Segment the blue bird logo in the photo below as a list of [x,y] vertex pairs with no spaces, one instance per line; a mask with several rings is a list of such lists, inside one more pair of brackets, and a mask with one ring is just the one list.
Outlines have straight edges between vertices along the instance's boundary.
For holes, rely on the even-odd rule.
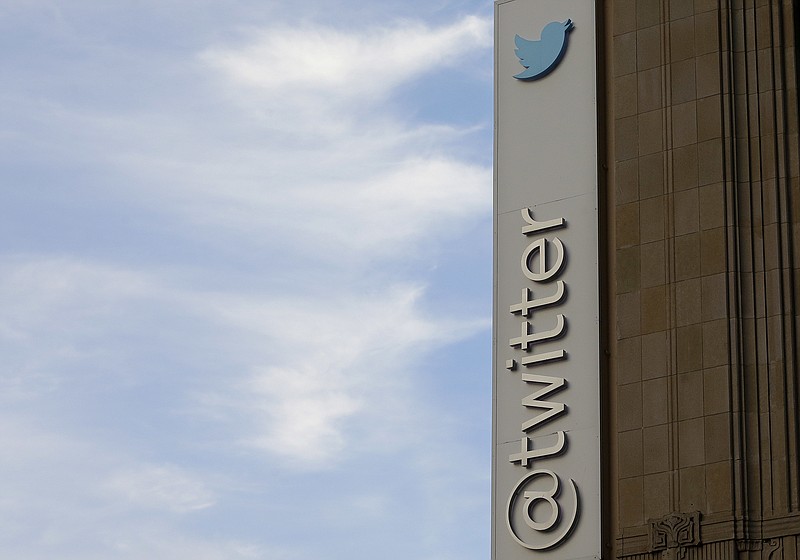
[[530,41],[515,34],[515,42],[516,46],[515,53],[520,60],[520,64],[527,69],[513,77],[517,79],[529,81],[541,78],[550,73],[558,64],[566,52],[568,40],[568,34],[574,27],[573,20],[569,19],[563,22],[556,21],[547,24],[542,30],[540,41]]

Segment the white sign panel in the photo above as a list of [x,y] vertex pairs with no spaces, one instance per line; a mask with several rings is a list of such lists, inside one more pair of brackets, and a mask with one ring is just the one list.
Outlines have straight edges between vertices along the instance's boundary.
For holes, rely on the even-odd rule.
[[601,558],[598,216],[595,1],[591,0],[510,0],[495,2],[495,66],[496,131],[495,140],[495,275],[494,279],[493,530],[492,558],[496,560],[551,558],[560,560]]

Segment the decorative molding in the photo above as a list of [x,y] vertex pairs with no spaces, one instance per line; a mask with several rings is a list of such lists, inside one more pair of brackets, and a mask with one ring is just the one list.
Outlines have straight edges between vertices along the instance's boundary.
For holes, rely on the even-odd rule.
[[740,552],[747,552],[760,551],[762,548],[762,541],[759,539],[741,539],[737,541],[737,550]]
[[[714,543],[730,543],[732,550],[747,552],[761,551],[772,540],[791,536],[800,537],[800,513],[793,513],[768,519],[738,521],[729,514],[701,514],[701,524],[702,545]],[[652,552],[650,532],[652,523],[660,520],[651,520],[646,524],[622,528],[616,536],[615,543],[616,557],[627,558]],[[769,560],[780,560],[781,556],[780,552],[775,552]],[[741,535],[748,535],[748,538],[741,538]]]
[[656,520],[651,521],[649,529],[650,545],[650,552],[662,551],[663,560],[683,559],[686,555],[686,547],[700,545],[700,511],[692,513],[673,513]]
[[[762,560],[774,560],[773,556],[774,556],[776,551],[780,550],[782,547],[782,539],[765,539],[763,544],[762,555]],[[776,555],[775,558],[779,558]]]

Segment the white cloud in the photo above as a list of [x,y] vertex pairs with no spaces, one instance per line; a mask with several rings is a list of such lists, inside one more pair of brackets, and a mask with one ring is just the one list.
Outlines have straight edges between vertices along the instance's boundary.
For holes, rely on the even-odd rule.
[[[492,19],[468,16],[450,25],[434,27],[415,21],[406,20],[389,27],[370,27],[344,31],[329,26],[309,24],[291,27],[277,25],[253,31],[237,44],[231,42],[217,44],[202,51],[198,56],[199,67],[208,73],[207,79],[234,104],[247,112],[248,119],[270,131],[285,142],[284,150],[295,144],[304,151],[324,144],[327,149],[341,145],[340,155],[348,153],[346,149],[353,139],[360,137],[363,143],[387,144],[408,133],[397,127],[396,107],[386,104],[401,87],[413,84],[422,77],[436,71],[463,74],[488,83],[492,72],[482,57],[492,45]],[[321,153],[322,159],[314,159],[314,167],[327,158]]]
[[[227,296],[205,297],[196,303],[244,332],[260,333],[263,356],[268,360],[264,365],[252,364],[246,380],[225,397],[206,395],[205,402],[214,408],[233,408],[249,418],[250,434],[241,441],[245,444],[265,450],[296,468],[312,470],[333,468],[346,454],[354,433],[377,440],[387,424],[414,422],[413,388],[414,372],[426,354],[438,345],[450,344],[488,326],[484,321],[472,319],[461,320],[434,318],[423,311],[423,291],[420,287],[391,285],[369,293],[325,299],[324,295],[264,301]],[[362,427],[355,431],[351,424],[356,418]]]
[[29,560],[47,560],[54,558],[69,560],[103,560],[107,558],[138,560],[143,558],[162,559],[187,558],[209,560],[296,558],[289,550],[270,550],[253,542],[215,538],[195,534],[180,525],[179,520],[191,512],[207,511],[215,498],[203,475],[173,464],[142,464],[131,458],[122,442],[117,446],[103,446],[91,441],[90,434],[76,436],[40,414],[15,414],[5,408],[0,414],[0,444],[5,451],[0,458],[0,474],[7,485],[0,502],[0,516],[7,521],[0,528],[0,546],[7,557]]
[[[480,215],[488,216],[491,206],[491,169],[447,153],[449,144],[457,140],[459,132],[445,128],[404,129],[401,125],[381,125],[365,122],[319,146],[313,137],[304,149],[266,145],[259,154],[223,147],[216,151],[204,146],[170,157],[153,153],[127,154],[117,160],[133,176],[142,176],[142,186],[162,208],[175,212],[194,227],[214,229],[214,235],[238,236],[249,245],[289,245],[305,255],[316,254],[316,258],[366,262],[377,257],[406,253],[413,243],[450,237]],[[191,147],[196,139],[174,142]],[[146,149],[161,150],[158,143]],[[313,126],[307,122],[301,130]]]
[[248,45],[239,48],[213,47],[202,54],[203,60],[222,71],[236,83],[291,95],[306,92],[322,94],[330,98],[371,97],[384,94],[400,84],[440,66],[462,67],[466,72],[470,65],[469,54],[477,47],[490,47],[492,38],[492,20],[469,16],[449,26],[434,28],[415,22],[409,22],[390,28],[374,28],[358,33],[347,33],[328,27],[307,25],[299,28],[275,28],[262,31]]
[[[151,283],[142,273],[108,265],[102,265],[68,257],[27,255],[10,256],[0,259],[0,299],[3,303],[3,312],[0,318],[0,338],[4,333],[12,339],[30,339],[27,326],[45,327],[54,314],[60,314],[64,320],[70,317],[74,320],[73,327],[90,329],[92,316],[103,311],[110,302],[145,296],[153,289]],[[52,323],[52,328],[64,328],[63,324]]]
[[113,473],[105,483],[106,488],[123,498],[136,507],[162,509],[177,513],[185,513],[211,507],[215,501],[213,494],[202,481],[185,470],[175,465],[167,464],[163,465],[145,465],[135,468],[130,468]]
[[0,401],[33,399],[48,394],[55,397],[67,381],[76,382],[78,376],[108,377],[113,365],[112,355],[121,342],[113,338],[125,332],[127,326],[137,320],[136,307],[153,298],[156,288],[151,278],[144,273],[116,266],[60,256],[16,255],[0,259],[0,344],[5,360],[0,370]]
[[257,373],[243,386],[249,388],[245,402],[252,408],[251,412],[260,416],[255,433],[243,442],[310,469],[331,468],[329,462],[337,457],[345,445],[345,435],[342,429],[342,421],[359,411],[361,404],[352,395],[352,387],[341,387],[342,374],[333,373],[326,375],[312,367],[290,369],[273,367],[262,373]]
[[[304,225],[304,234],[316,236],[340,247],[366,255],[381,255],[388,257],[423,239],[438,236],[450,237],[453,229],[463,229],[467,221],[487,210],[490,198],[491,175],[487,169],[451,159],[428,158],[404,160],[394,169],[388,169],[383,174],[365,177],[343,185],[339,189],[315,185],[302,194],[308,199],[308,209],[318,208],[309,222]],[[318,200],[317,206],[310,203],[312,198]],[[350,224],[346,229],[338,226],[343,223]]]
[[[306,244],[312,239],[350,251],[370,257],[398,249],[395,244],[413,242],[427,235],[445,232],[453,221],[490,210],[491,170],[465,160],[456,146],[475,130],[408,122],[394,114],[378,97],[392,93],[398,86],[438,67],[473,66],[465,61],[491,45],[491,20],[470,16],[448,26],[433,28],[417,22],[404,22],[391,28],[377,28],[347,32],[321,26],[264,29],[245,46],[216,46],[204,52],[200,58],[223,76],[225,85],[237,87],[236,99],[246,100],[245,113],[255,129],[275,131],[282,145],[264,145],[262,150],[236,154],[235,165],[222,165],[218,169],[237,169],[240,180],[232,184],[205,169],[216,180],[199,182],[206,185],[203,195],[227,201],[228,205],[220,214],[228,223],[268,225],[276,234],[286,230]],[[379,104],[375,110],[365,110],[371,104]]]
[[[204,248],[204,236],[250,253],[265,277],[264,287],[246,292],[222,279],[216,292],[205,287],[215,275],[215,264],[145,268],[48,255],[21,257],[3,262],[0,298],[9,303],[0,322],[0,340],[49,341],[43,359],[22,359],[0,382],[20,393],[52,390],[65,380],[60,358],[68,355],[73,372],[107,370],[116,365],[121,374],[145,383],[146,373],[124,367],[139,343],[144,355],[163,345],[156,334],[167,324],[202,334],[205,353],[225,356],[211,369],[191,356],[174,357],[182,369],[176,385],[197,375],[192,368],[204,367],[202,401],[209,417],[224,418],[233,439],[294,465],[328,469],[344,457],[355,437],[378,437],[367,419],[408,423],[416,398],[413,378],[428,352],[486,328],[486,320],[433,317],[425,312],[425,283],[399,271],[415,262],[416,255],[442,249],[444,243],[490,211],[491,169],[465,160],[457,147],[472,130],[403,120],[376,99],[434,69],[454,67],[491,44],[491,20],[469,16],[449,26],[433,27],[413,22],[350,32],[319,26],[266,28],[243,46],[217,45],[203,51],[200,78],[218,77],[240,89],[248,104],[219,107],[230,122],[206,122],[191,110],[169,114],[92,114],[57,103],[47,106],[56,130],[80,131],[74,141],[59,143],[64,151],[75,147],[96,160],[99,153],[120,183],[109,182],[108,189],[135,203],[185,220],[168,228]],[[277,250],[291,253],[292,261],[270,262]],[[286,278],[279,289],[267,281],[272,277]],[[138,341],[125,328],[132,321],[136,326]],[[364,114],[363,105],[375,103],[376,110]],[[277,112],[262,114],[259,103]],[[319,63],[317,75],[305,68]]]
[[[14,368],[0,374],[0,382],[7,386],[24,386],[33,394],[53,393],[88,369],[97,379],[110,380],[109,369],[123,368],[121,375],[145,381],[144,373],[125,369],[125,355],[153,352],[165,324],[198,324],[210,355],[229,356],[197,380],[198,372],[187,369],[172,383],[189,383],[176,397],[190,398],[197,383],[212,390],[199,396],[202,408],[209,417],[223,418],[237,441],[304,469],[328,469],[337,465],[352,442],[352,422],[358,421],[360,437],[377,437],[383,427],[366,428],[370,418],[381,417],[383,422],[412,422],[414,370],[435,346],[448,345],[487,327],[486,321],[470,318],[434,317],[424,311],[424,288],[392,282],[358,294],[339,287],[333,293],[313,288],[294,294],[212,292],[186,285],[192,281],[171,270],[127,271],[122,268],[63,259],[16,258],[0,267],[7,281],[0,284],[0,297],[9,304],[8,329],[21,332],[34,345],[46,341],[51,349],[33,370],[29,359],[24,362],[28,369]],[[204,507],[211,498],[180,498],[181,493],[193,494],[193,487],[167,468],[120,474],[116,486],[130,486],[128,497],[133,504],[163,499],[166,507],[190,509]],[[116,340],[131,321],[135,323],[141,340],[133,348],[130,341],[121,356]],[[57,349],[75,349],[65,369],[64,354]],[[187,356],[183,368],[194,368],[201,365]],[[59,286],[45,296],[41,294],[55,283]],[[173,507],[166,504],[171,498],[177,501]]]
[[[35,127],[43,132],[29,148],[62,160],[92,166],[101,164],[112,179],[94,189],[114,193],[136,208],[152,206],[216,237],[224,233],[234,244],[294,246],[299,253],[351,263],[430,247],[432,236],[446,235],[473,217],[490,214],[491,168],[468,160],[462,146],[483,129],[479,126],[456,127],[409,120],[362,88],[379,88],[383,95],[433,69],[460,64],[464,57],[475,57],[490,45],[491,20],[471,16],[441,28],[408,21],[391,27],[346,32],[323,26],[301,28],[275,27],[259,31],[249,43],[237,46],[222,44],[204,50],[185,93],[200,106],[107,114],[42,100],[16,100],[15,112],[29,113]],[[280,70],[285,53],[310,53],[308,41],[328,42],[332,43],[325,56],[335,58],[347,80],[344,86]],[[257,68],[270,87],[251,87],[238,65]],[[424,246],[410,247],[425,238]],[[224,90],[231,96],[219,99]],[[202,235],[198,230],[183,233]]]
[[[309,558],[341,544],[325,531],[374,524],[376,541],[385,538],[382,527],[408,522],[407,556],[427,557],[414,539],[424,533],[433,542],[464,530],[460,522],[446,520],[439,507],[472,483],[476,452],[455,435],[461,416],[451,419],[437,400],[464,393],[443,389],[464,365],[443,355],[469,336],[488,329],[488,320],[461,310],[445,315],[427,309],[440,277],[473,274],[455,267],[432,274],[449,242],[472,246],[463,234],[490,216],[491,169],[467,155],[476,142],[487,142],[488,124],[435,124],[414,117],[416,96],[427,88],[419,79],[440,71],[485,80],[490,64],[476,70],[472,58],[488,59],[491,25],[488,18],[466,18],[441,27],[412,22],[348,30],[313,24],[291,28],[279,21],[236,44],[223,40],[239,22],[217,22],[187,40],[157,18],[143,17],[149,34],[146,49],[134,25],[126,45],[106,45],[119,34],[95,24],[61,39],[69,65],[54,66],[40,87],[14,89],[3,99],[10,131],[0,139],[13,165],[10,231],[24,232],[8,244],[17,254],[0,262],[0,337],[5,361],[0,382],[0,438],[9,453],[0,465],[15,493],[0,499],[0,513],[16,522],[0,529],[0,547],[14,558],[159,559]],[[307,534],[286,512],[319,502],[320,529],[305,543],[287,542],[279,532]],[[307,470],[327,485],[324,497],[298,489]],[[251,520],[254,513],[280,528],[272,535]],[[35,42],[49,58],[53,50],[45,40]],[[198,46],[197,37],[212,37],[216,44]],[[336,520],[340,504],[353,514]],[[261,13],[263,2],[242,7]],[[466,466],[453,478],[453,462]]]

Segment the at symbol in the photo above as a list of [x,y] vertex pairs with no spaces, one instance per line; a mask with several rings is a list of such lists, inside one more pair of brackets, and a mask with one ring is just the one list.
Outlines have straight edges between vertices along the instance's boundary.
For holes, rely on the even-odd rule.
[[[546,531],[552,528],[558,519],[560,511],[559,506],[553,497],[558,494],[559,486],[559,478],[551,471],[541,470],[535,472],[545,473],[552,477],[553,481],[553,486],[550,490],[543,492],[526,491],[522,494],[527,502],[523,508],[525,521],[528,526],[537,531]],[[536,522],[533,518],[533,510],[536,502],[541,500],[548,502],[551,512],[550,518],[544,522]]]
[[[545,542],[541,542],[536,539],[534,543],[522,539],[513,526],[512,519],[515,503],[520,495],[526,501],[522,506],[522,515],[526,525],[538,533],[553,534],[549,532],[561,518],[561,507],[555,498],[559,496],[560,482],[558,476],[550,470],[541,469],[533,471],[522,478],[513,489],[509,498],[506,513],[506,520],[507,528],[513,539],[520,545],[531,550],[544,550],[555,546],[565,539],[572,530],[576,520],[579,506],[577,489],[574,480],[570,479],[567,487],[571,494],[571,513],[568,519],[562,519],[563,530],[554,535]],[[552,487],[545,491],[523,491],[524,486],[533,478],[538,476],[549,476],[553,482]],[[547,520],[538,523],[533,517],[533,511],[535,504],[540,501],[546,501],[551,510],[551,514]]]

